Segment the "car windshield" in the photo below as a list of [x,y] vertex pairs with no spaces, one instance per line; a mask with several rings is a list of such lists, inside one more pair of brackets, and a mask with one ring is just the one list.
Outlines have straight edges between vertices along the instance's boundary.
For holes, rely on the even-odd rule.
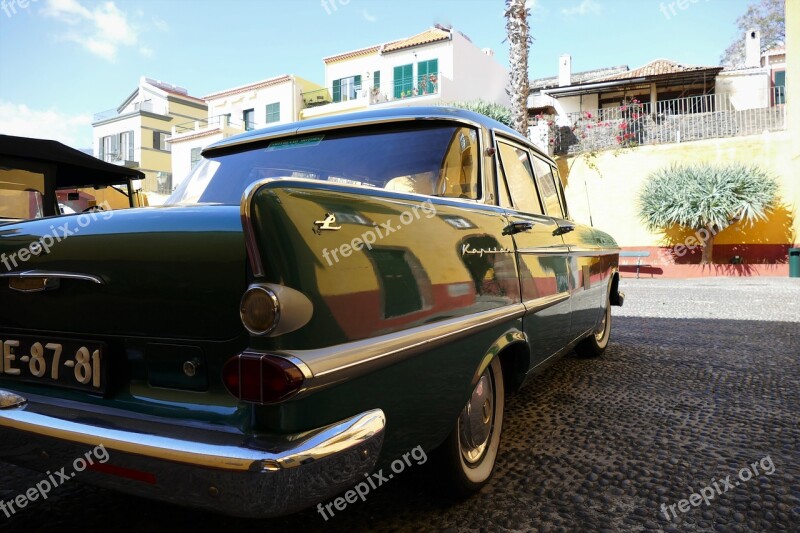
[[480,188],[478,166],[478,135],[474,128],[459,125],[435,124],[422,127],[394,127],[390,130],[371,129],[325,132],[277,139],[257,144],[256,148],[203,160],[178,187],[167,201],[166,205],[178,205],[204,203],[239,204],[247,187],[254,182],[268,178],[304,178],[421,194],[478,200]]

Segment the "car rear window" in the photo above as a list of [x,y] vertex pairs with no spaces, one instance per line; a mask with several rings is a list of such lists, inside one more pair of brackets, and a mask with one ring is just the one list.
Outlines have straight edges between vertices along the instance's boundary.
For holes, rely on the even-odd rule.
[[480,196],[478,133],[474,128],[449,124],[383,129],[369,129],[325,132],[278,139],[256,144],[246,150],[203,160],[181,184],[167,201],[170,205],[205,203],[239,204],[246,189],[251,183],[268,178],[304,178],[412,193],[477,200]]

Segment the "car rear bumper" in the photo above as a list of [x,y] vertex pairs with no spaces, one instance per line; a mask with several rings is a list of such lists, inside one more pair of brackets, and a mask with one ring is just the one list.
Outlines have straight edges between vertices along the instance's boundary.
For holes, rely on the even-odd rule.
[[374,467],[383,444],[385,417],[380,409],[368,411],[331,425],[295,435],[245,435],[201,428],[180,428],[166,422],[124,418],[118,413],[101,413],[54,406],[39,397],[22,397],[10,391],[0,390],[0,460],[44,472],[81,470],[78,460],[89,458],[91,450],[101,445],[107,451],[107,462],[101,463],[93,456],[94,464],[74,476],[77,480],[145,497],[247,517],[265,517],[286,514],[317,504],[361,481]]

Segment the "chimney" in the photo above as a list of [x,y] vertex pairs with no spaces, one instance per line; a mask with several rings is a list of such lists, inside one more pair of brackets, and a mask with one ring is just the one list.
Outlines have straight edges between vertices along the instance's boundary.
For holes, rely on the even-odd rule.
[[749,68],[754,67],[761,67],[761,47],[760,32],[755,29],[751,29],[746,32],[745,51],[745,67]]
[[571,85],[571,56],[567,54],[560,56],[559,61],[559,74],[558,79],[560,87],[567,86]]
[[493,50],[490,48],[484,48],[480,51],[482,51],[482,53],[489,57],[491,57],[493,58],[495,54]]

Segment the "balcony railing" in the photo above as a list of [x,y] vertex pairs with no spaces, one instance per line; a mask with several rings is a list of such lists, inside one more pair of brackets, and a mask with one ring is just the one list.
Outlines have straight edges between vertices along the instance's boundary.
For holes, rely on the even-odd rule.
[[734,94],[714,94],[659,101],[654,104],[632,101],[622,106],[570,113],[561,118],[538,116],[531,133],[534,142],[548,147],[551,153],[566,155],[612,148],[682,142],[705,139],[759,134],[765,131],[776,131],[786,129],[785,104],[785,87],[779,86],[760,93]]
[[135,102],[132,109],[121,111],[117,108],[112,109],[97,113],[93,117],[93,121],[94,123],[110,119],[120,115],[141,111],[164,115],[169,114],[166,105],[155,103],[149,100],[146,100],[141,102]]
[[191,121],[175,125],[173,128],[173,135],[177,135],[195,131],[201,131],[210,128],[220,128],[229,127],[237,129],[244,130],[243,123],[237,121],[231,120],[229,116],[225,114],[204,119]]
[[396,80],[391,84],[387,84],[377,87],[373,84],[363,85],[343,85],[335,92],[332,87],[301,93],[305,109],[341,102],[356,100],[363,100],[370,105],[379,104],[396,100],[433,95],[438,95],[440,91],[439,72],[413,77]]

